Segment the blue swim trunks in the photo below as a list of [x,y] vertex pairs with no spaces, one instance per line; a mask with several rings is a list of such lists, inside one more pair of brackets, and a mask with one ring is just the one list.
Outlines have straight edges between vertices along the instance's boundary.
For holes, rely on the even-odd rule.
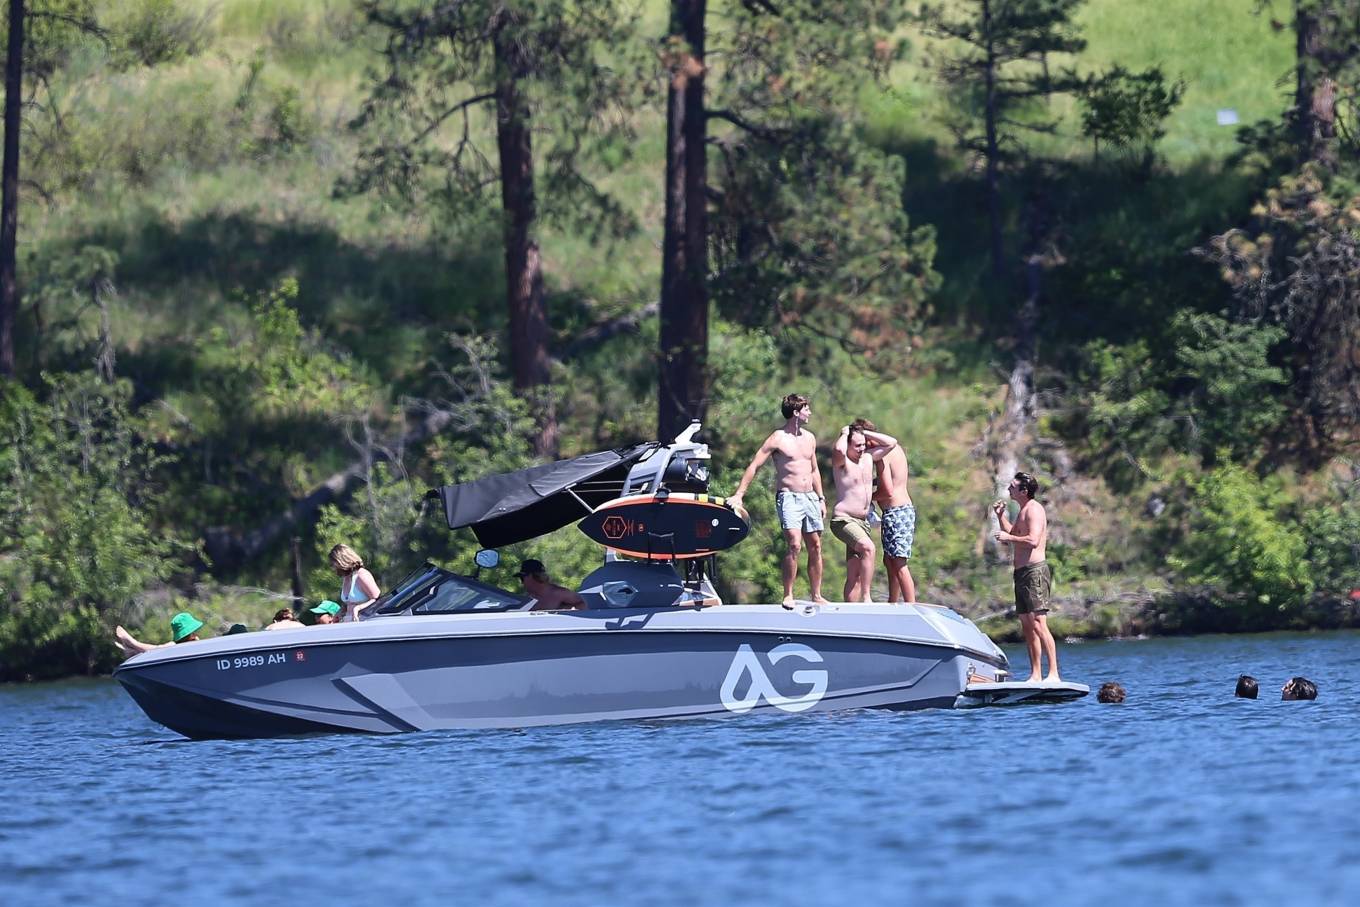
[[824,531],[824,526],[821,514],[821,500],[815,493],[809,492],[803,493],[797,492],[781,491],[776,494],[776,503],[781,526],[785,530],[800,530],[805,533]]
[[884,511],[882,521],[882,543],[885,554],[898,558],[909,559],[911,555],[916,524],[916,511],[913,505],[904,505]]

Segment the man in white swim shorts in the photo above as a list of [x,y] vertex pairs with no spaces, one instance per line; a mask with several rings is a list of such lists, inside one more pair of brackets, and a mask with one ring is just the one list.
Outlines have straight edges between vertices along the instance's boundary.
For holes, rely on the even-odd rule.
[[735,508],[740,508],[743,496],[761,466],[772,457],[775,465],[776,503],[787,546],[782,568],[785,607],[792,608],[794,604],[793,590],[798,568],[798,556],[803,546],[807,546],[807,567],[813,602],[827,603],[821,592],[823,567],[821,541],[826,512],[821,476],[816,461],[816,437],[805,427],[811,416],[810,401],[803,394],[788,394],[781,402],[781,411],[787,422],[766,439],[743,474],[737,490],[728,500]]

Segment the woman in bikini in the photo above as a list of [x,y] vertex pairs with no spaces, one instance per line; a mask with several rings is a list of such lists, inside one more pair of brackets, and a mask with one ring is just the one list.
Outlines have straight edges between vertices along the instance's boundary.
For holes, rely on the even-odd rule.
[[361,612],[375,601],[381,593],[377,583],[370,571],[365,568],[362,558],[348,545],[338,544],[332,548],[329,554],[330,565],[341,578],[340,603],[344,609],[339,621],[348,622],[358,620]]

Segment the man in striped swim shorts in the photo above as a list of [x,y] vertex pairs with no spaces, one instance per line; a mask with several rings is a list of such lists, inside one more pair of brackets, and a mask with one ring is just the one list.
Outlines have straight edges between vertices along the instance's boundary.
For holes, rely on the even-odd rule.
[[886,447],[886,451],[875,463],[877,486],[873,498],[882,510],[882,536],[883,560],[888,580],[888,602],[915,602],[917,598],[915,582],[908,565],[911,556],[916,526],[916,513],[908,488],[908,461],[903,447],[890,436],[877,432],[873,423],[863,418],[852,424],[864,430],[871,451]]

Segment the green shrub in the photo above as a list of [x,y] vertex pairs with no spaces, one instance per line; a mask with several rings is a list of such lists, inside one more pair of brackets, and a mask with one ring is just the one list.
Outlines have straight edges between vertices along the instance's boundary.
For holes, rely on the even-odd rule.
[[1239,466],[1228,463],[1194,481],[1188,530],[1167,561],[1189,583],[1219,590],[1248,614],[1264,619],[1297,608],[1312,594],[1314,581],[1310,578],[1305,534],[1288,513],[1289,502],[1280,490],[1280,481],[1272,476],[1261,478]]
[[115,61],[124,66],[142,65],[149,66],[176,62],[201,53],[213,40],[214,7],[199,11],[187,10],[176,0],[137,0],[112,26],[118,45],[113,52]]
[[1333,497],[1314,503],[1304,521],[1304,531],[1307,541],[1307,558],[1318,592],[1328,595],[1340,597],[1360,587],[1360,487],[1353,485]]
[[[414,478],[402,464],[376,463],[365,478],[366,482],[345,505],[324,507],[314,542],[319,565],[310,574],[309,598],[335,597],[339,581],[325,561],[331,546],[340,542],[356,548],[385,591],[428,558],[465,573],[472,572],[477,544],[469,530],[450,534],[438,506],[419,506],[430,485],[471,481],[485,475],[521,469],[531,464],[529,442],[534,426],[527,401],[516,394],[498,366],[498,346],[483,338],[450,338],[452,349],[448,360],[437,371],[447,381],[446,393],[439,398],[407,402],[415,410],[439,410],[451,415],[450,423],[428,446],[422,464],[427,479]],[[551,565],[555,575],[577,578],[599,558],[598,549],[571,525],[561,531],[501,553],[508,564],[518,555],[537,557]]]
[[158,497],[150,478],[157,461],[149,446],[134,433],[135,419],[128,409],[129,385],[103,385],[87,375],[62,375],[48,379],[48,400],[40,401],[15,383],[0,384],[0,680],[97,672],[113,664],[112,627],[135,617],[137,600],[146,589],[169,578],[180,546],[151,521]]
[[1283,423],[1285,412],[1280,389],[1289,382],[1282,369],[1269,364],[1269,350],[1285,336],[1281,328],[1234,323],[1215,315],[1183,310],[1174,315],[1164,341],[1138,340],[1120,347],[1101,341],[1087,345],[1078,382],[1084,388],[1083,405],[1077,409],[1075,434],[1084,434],[1102,471],[1117,489],[1132,489],[1151,473],[1149,463],[1172,451],[1188,452],[1210,465],[1221,455],[1240,463],[1261,453],[1264,440]]
[[1289,382],[1283,370],[1268,363],[1271,348],[1285,337],[1285,331],[1279,327],[1235,323],[1215,315],[1182,311],[1172,321],[1175,363],[1171,379],[1189,386],[1182,399],[1181,414],[1188,436],[1189,450],[1198,451],[1207,462],[1225,448],[1237,460],[1248,459],[1261,450],[1261,441],[1282,423],[1285,412],[1279,389]]

